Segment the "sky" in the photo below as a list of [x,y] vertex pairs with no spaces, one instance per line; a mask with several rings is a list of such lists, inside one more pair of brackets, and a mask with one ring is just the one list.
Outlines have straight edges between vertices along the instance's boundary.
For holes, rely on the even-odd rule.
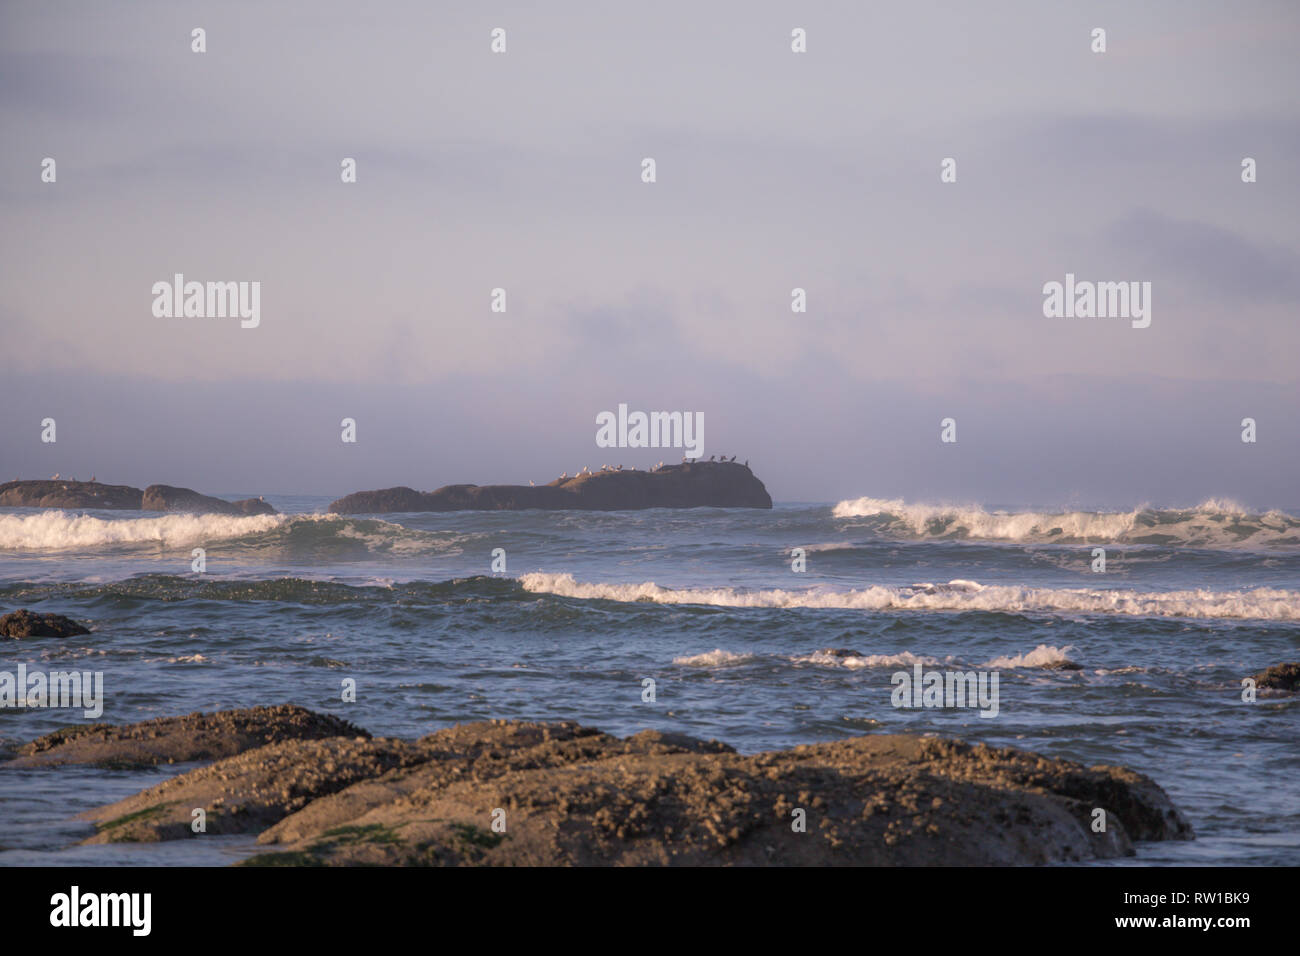
[[[1227,498],[1253,508],[1300,507],[1300,239],[1299,7],[1293,3],[584,3],[7,3],[0,25],[0,480],[66,475],[141,486],[160,481],[220,494],[343,493],[373,487],[542,481],[606,463],[645,467],[680,451],[596,448],[596,414],[618,408],[703,412],[705,452],[747,459],[777,501],[831,501],[860,496],[980,504],[1126,508]],[[180,272],[189,280],[261,282],[261,324],[241,329],[239,319],[154,316],[152,286]],[[1152,283],[1151,320],[1044,317],[1043,285],[1066,277]],[[356,419],[357,442],[341,442],[341,419]],[[340,181],[343,158],[357,160],[357,182]],[[490,311],[492,289],[506,289],[507,312]],[[792,29],[806,30],[807,53],[791,52]],[[942,419],[955,419],[957,442],[940,442]],[[806,289],[807,312],[791,312],[793,288]],[[1242,158],[1255,159],[1257,182],[1242,183]],[[506,53],[491,52],[492,29],[506,30]],[[1256,419],[1257,442],[1240,441],[1245,417]],[[191,51],[193,28],[206,30],[206,53]],[[643,158],[656,160],[656,182],[642,182]],[[56,182],[41,181],[44,158],[56,160]],[[56,419],[57,441],[41,441],[45,418]],[[939,177],[946,157],[956,159],[956,182]],[[1106,30],[1106,52],[1092,52],[1094,28]]]

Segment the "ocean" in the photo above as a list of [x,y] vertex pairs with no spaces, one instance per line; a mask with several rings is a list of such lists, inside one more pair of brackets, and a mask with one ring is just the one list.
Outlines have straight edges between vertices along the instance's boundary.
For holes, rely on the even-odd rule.
[[[460,512],[359,517],[326,515],[329,496],[266,496],[282,515],[249,517],[0,509],[0,614],[20,607],[65,614],[93,628],[89,636],[0,641],[0,669],[103,671],[103,723],[290,701],[344,717],[378,735],[417,736],[453,723],[499,718],[572,719],[622,736],[650,727],[725,741],[744,753],[873,732],[933,732],[1090,763],[1122,764],[1150,776],[1167,791],[1195,828],[1196,841],[1139,844],[1137,856],[1105,864],[1296,864],[1300,855],[1300,696],[1263,692],[1254,703],[1242,702],[1241,679],[1300,654],[1300,509],[1251,514],[1229,502],[1210,501],[1189,509],[1083,512],[927,505],[865,498],[834,503],[779,503],[772,511],[707,509],[618,512]],[[188,769],[178,764],[145,771],[70,767],[14,770],[0,766],[0,864],[224,865],[256,851],[251,837],[218,837],[150,845],[76,846],[93,828],[70,818]],[[896,708],[894,674],[924,669],[979,671],[998,675],[997,716],[968,707]],[[0,745],[11,748],[57,728],[86,721],[80,709],[0,709]],[[192,571],[194,548],[205,549],[205,571]],[[343,702],[344,680],[356,681],[356,702]]]

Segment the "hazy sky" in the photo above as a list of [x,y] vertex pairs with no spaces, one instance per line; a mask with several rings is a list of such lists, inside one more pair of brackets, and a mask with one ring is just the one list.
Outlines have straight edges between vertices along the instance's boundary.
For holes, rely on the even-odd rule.
[[[538,480],[608,462],[643,467],[681,452],[595,448],[595,414],[618,406],[704,412],[705,451],[748,458],[777,501],[871,496],[1002,504],[1189,504],[1218,495],[1259,507],[1300,505],[1300,186],[1300,5],[1279,3],[515,3],[6,3],[0,25],[0,480],[62,473],[132,484],[167,482],[216,493],[343,492],[379,486]],[[237,319],[155,318],[151,286],[179,271],[191,280],[261,281],[261,326],[242,330]],[[1152,320],[1044,318],[1042,286],[1070,272],[1082,279],[1152,282]],[[340,442],[341,418],[358,420],[358,444]],[[957,444],[939,443],[943,417],[957,419]],[[508,313],[489,311],[492,288],[507,289]],[[1242,418],[1258,420],[1258,443],[1240,442]],[[792,28],[807,29],[808,53],[790,52]],[[342,158],[357,159],[358,183],[340,182]],[[807,289],[808,313],[790,312],[794,286]],[[40,442],[42,418],[57,419],[58,442]],[[944,157],[957,159],[957,183],[939,182]],[[492,28],[507,30],[507,53],[489,51]],[[1241,182],[1242,157],[1257,160],[1258,182]],[[190,52],[192,28],[206,29],[207,53]],[[40,182],[43,158],[57,160],[57,183]],[[658,182],[641,182],[642,158],[656,159]],[[1106,29],[1107,52],[1091,52],[1093,27]]]

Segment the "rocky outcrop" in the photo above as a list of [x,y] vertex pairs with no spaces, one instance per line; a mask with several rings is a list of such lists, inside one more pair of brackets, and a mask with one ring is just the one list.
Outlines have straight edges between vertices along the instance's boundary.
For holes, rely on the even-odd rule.
[[92,633],[89,629],[65,616],[53,613],[39,614],[26,609],[21,609],[0,617],[0,636],[17,639],[33,637],[57,637],[61,638]]
[[1277,690],[1290,691],[1300,690],[1300,662],[1290,662],[1273,665],[1253,677],[1257,687]]
[[[744,756],[724,744],[651,730],[622,739],[570,722],[544,723],[495,721],[446,728],[415,741],[345,738],[281,741],[219,761],[82,816],[98,827],[90,842],[190,838],[194,808],[205,808],[208,833],[257,832],[271,851],[245,862],[252,865],[902,864],[1032,864],[1129,855],[1135,840],[1190,839],[1191,828],[1156,783],[1123,767],[1085,766],[1016,750],[912,735],[871,735]],[[1107,830],[1097,834],[1091,826],[1096,808],[1106,810]]]
[[282,741],[345,737],[368,738],[370,734],[344,720],[332,716],[318,714],[299,706],[286,704],[204,714],[198,712],[179,717],[159,718],[135,724],[119,726],[100,724],[68,727],[40,738],[20,748],[10,767],[85,764],[116,767],[149,766],[165,763],[218,760]]
[[201,494],[190,489],[154,484],[143,490],[128,486],[106,485],[96,482],[83,482],[56,480],[31,481],[13,481],[0,485],[0,507],[13,507],[130,510],[207,513],[242,515],[276,514],[276,509],[260,499],[245,499],[233,502]]
[[83,482],[56,480],[9,481],[0,486],[0,507],[67,508],[139,510],[143,491],[127,486],[102,484],[97,482]]
[[152,511],[211,513],[233,515],[247,515],[276,514],[275,509],[261,499],[253,498],[231,502],[198,493],[190,489],[161,485],[151,485],[142,492],[141,510]]
[[600,472],[556,480],[544,486],[481,486],[469,484],[449,485],[432,492],[420,492],[404,487],[353,493],[330,504],[330,512],[345,514],[368,514],[402,512],[440,512],[470,510],[636,510],[652,508],[772,508],[772,500],[764,486],[748,466],[727,462],[689,462],[649,471]]

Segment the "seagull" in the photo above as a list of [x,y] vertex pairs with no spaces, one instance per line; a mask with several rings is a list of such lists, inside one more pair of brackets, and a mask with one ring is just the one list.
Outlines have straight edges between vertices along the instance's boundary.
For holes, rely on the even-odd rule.
[[52,477],[51,481],[52,480],[58,480],[60,479],[60,475],[59,473],[55,473]]
[[744,465],[747,469],[749,466],[749,462],[747,459],[744,464]]
[[734,463],[736,459],[737,456],[733,455],[732,457],[731,455],[730,461]]
[[712,462],[714,461],[716,456],[711,455],[709,461]]
[[97,479],[93,474],[90,480],[91,483],[95,483]]
[[534,481],[532,480],[529,481],[529,486],[532,487],[536,486],[535,485]]
[[623,467],[621,464],[617,466],[615,470],[619,472],[623,471]]
[[564,480],[567,479],[567,471],[560,476],[560,480]]

